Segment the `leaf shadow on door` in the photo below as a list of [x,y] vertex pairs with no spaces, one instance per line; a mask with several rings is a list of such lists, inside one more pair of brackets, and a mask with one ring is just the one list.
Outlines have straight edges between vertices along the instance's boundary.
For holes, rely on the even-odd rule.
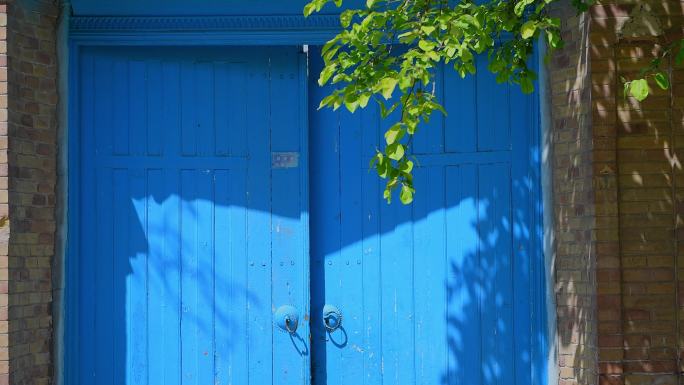
[[[226,147],[206,122],[216,123],[218,109],[205,102],[218,94],[217,73],[228,70],[225,84],[244,84],[246,96],[232,101],[245,109],[251,90],[272,90],[270,79],[290,79],[287,75],[233,79],[229,68],[200,62],[181,65],[156,60],[124,62],[104,60],[94,66],[98,81],[93,85],[98,123],[118,134],[98,143],[98,149],[129,160],[90,178],[95,194],[86,201],[87,215],[97,214],[93,228],[86,229],[85,254],[98,258],[83,258],[84,283],[79,305],[95,312],[83,316],[81,336],[96,336],[82,342],[84,383],[113,384],[240,383],[264,373],[264,383],[288,383],[288,379],[273,373],[274,360],[311,358],[313,383],[322,385],[375,384],[529,384],[543,373],[535,358],[543,355],[545,331],[531,328],[543,309],[535,309],[528,301],[543,288],[543,277],[532,276],[532,263],[538,263],[539,225],[533,219],[531,194],[539,177],[533,172],[520,172],[510,158],[485,158],[494,153],[505,154],[505,148],[466,161],[428,140],[417,153],[416,185],[418,192],[413,206],[387,205],[381,200],[381,183],[368,167],[368,161],[380,141],[382,125],[374,108],[352,114],[310,110],[310,212],[287,204],[303,193],[284,177],[293,170],[270,170],[270,163],[251,176],[238,166],[251,159]],[[274,264],[299,267],[292,254],[271,247],[272,242],[296,236],[291,226],[310,213],[311,311],[300,322],[311,320],[311,346],[305,334],[293,339],[275,329],[271,317],[277,305],[271,296],[289,291],[287,278],[271,276]],[[320,313],[325,303],[337,306],[343,313],[342,329],[327,333]],[[242,118],[235,109],[221,122],[243,122],[237,140],[254,136],[260,125]],[[182,94],[202,112],[185,122],[177,108]],[[191,152],[165,159],[149,138],[161,138],[166,150]],[[274,175],[281,181],[271,194],[256,197],[258,185],[272,182]],[[121,92],[110,107],[97,105],[106,98],[96,92]],[[213,168],[199,166],[189,158],[227,164]],[[441,132],[430,140],[446,140],[446,132],[425,126],[425,132]],[[285,357],[272,354],[274,341],[285,347]],[[309,90],[313,103],[323,91],[312,83]],[[246,351],[250,338],[259,338],[258,351]],[[288,120],[275,118],[268,112],[269,124],[276,128]],[[160,101],[145,90],[163,88]],[[530,147],[524,159],[535,157],[539,149]],[[182,73],[193,75],[185,84],[178,80]],[[179,162],[170,172],[163,162]],[[504,147],[516,138],[503,136]],[[113,83],[120,78],[132,79],[127,83]],[[275,100],[288,100],[281,92]],[[196,91],[182,93],[183,86]],[[128,127],[124,135],[116,127]],[[130,115],[115,115],[125,109]]]
[[[453,105],[450,119],[438,116],[421,129],[414,145],[416,198],[411,206],[402,206],[397,197],[390,206],[382,200],[383,183],[367,162],[383,141],[382,133],[395,116],[383,122],[374,106],[353,113],[310,109],[311,141],[312,374],[315,385],[378,384],[450,384],[478,385],[543,383],[548,345],[545,318],[545,270],[541,252],[541,224],[536,218],[539,171],[533,164],[540,152],[537,146],[526,143],[534,133],[529,100],[504,86],[488,90],[492,83],[488,78],[463,86],[448,79],[436,86],[439,94],[458,98],[460,105]],[[322,313],[325,304],[337,306],[342,313],[342,328],[332,332],[325,329]],[[309,93],[314,105],[330,91],[311,84]],[[322,66],[316,48],[312,54],[312,73],[319,73]],[[470,122],[481,131],[468,134]],[[515,111],[516,105],[529,110]],[[453,91],[443,91],[449,83]]]
[[[88,91],[82,99],[83,143],[87,143],[82,164],[81,238],[78,262],[78,317],[70,326],[76,327],[78,364],[74,378],[84,384],[185,384],[270,383],[275,359],[294,377],[302,378],[301,368],[310,355],[306,332],[292,336],[277,332],[272,318],[274,290],[291,291],[288,295],[305,297],[303,291],[290,288],[289,276],[276,278],[273,267],[287,265],[304,276],[300,255],[272,253],[271,247],[293,239],[301,243],[299,200],[281,204],[293,190],[289,184],[279,190],[282,199],[271,193],[270,114],[275,108],[263,100],[279,80],[298,84],[298,57],[295,49],[251,50],[186,49],[181,56],[175,49],[95,48],[85,51],[81,63],[82,89]],[[273,344],[291,349],[293,358],[285,363],[271,351]],[[273,178],[298,180],[299,171],[285,170]],[[247,126],[248,104],[257,106],[251,117],[258,130]],[[247,147],[247,132],[266,136]],[[280,63],[269,58],[282,53]],[[272,282],[284,284],[272,291]],[[303,312],[302,330],[308,330]],[[255,123],[256,114],[265,120]]]

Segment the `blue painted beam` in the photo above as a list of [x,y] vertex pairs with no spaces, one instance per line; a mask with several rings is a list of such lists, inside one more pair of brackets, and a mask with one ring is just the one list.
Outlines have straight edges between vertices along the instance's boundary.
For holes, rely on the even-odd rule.
[[[183,0],[71,0],[73,11],[75,16],[206,16],[229,15],[301,15],[307,0],[253,0],[249,1],[241,0],[197,0],[193,1]],[[362,0],[347,0],[344,5],[358,7],[363,5]],[[337,13],[335,6],[330,6],[325,9],[325,14]]]

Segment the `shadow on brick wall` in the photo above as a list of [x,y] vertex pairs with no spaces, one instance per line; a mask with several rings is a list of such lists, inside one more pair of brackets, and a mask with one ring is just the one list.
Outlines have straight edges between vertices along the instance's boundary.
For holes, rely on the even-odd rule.
[[54,218],[56,171],[56,105],[57,101],[55,39],[57,8],[52,2],[34,1],[16,1],[8,5],[8,84],[9,118],[8,133],[9,213],[11,225],[9,241],[9,305],[8,309],[9,329],[9,367],[11,384],[28,384],[49,383],[52,371],[51,351],[52,335],[51,303],[52,299],[51,268],[54,246],[55,223]]

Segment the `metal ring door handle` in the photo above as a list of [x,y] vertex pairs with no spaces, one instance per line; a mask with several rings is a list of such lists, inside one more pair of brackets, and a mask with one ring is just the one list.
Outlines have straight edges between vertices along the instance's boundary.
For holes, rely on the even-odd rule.
[[289,305],[285,305],[280,307],[276,310],[275,316],[275,320],[276,324],[281,330],[286,332],[290,334],[295,334],[297,330],[299,318],[297,309],[294,307]]
[[323,309],[323,319],[324,325],[328,332],[333,332],[340,328],[342,324],[342,314],[340,310],[336,307],[331,305],[325,305]]

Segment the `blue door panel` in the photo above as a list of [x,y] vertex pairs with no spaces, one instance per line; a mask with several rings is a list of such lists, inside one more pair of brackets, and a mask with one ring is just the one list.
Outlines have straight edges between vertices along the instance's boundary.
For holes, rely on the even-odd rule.
[[426,167],[417,169],[415,175],[416,189],[425,193],[424,198],[414,202],[414,215],[417,219],[414,224],[413,232],[414,242],[414,285],[421,289],[415,291],[414,297],[415,317],[414,329],[415,341],[415,355],[414,362],[416,374],[416,384],[432,384],[445,383],[445,371],[448,366],[448,351],[446,343],[435,343],[438,338],[442,340],[451,338],[445,317],[434,316],[443,312],[450,294],[449,290],[444,290],[450,265],[444,255],[447,246],[446,227],[446,208],[433,209],[430,202],[445,202],[445,169],[441,167]]
[[[305,66],[296,48],[253,49],[171,49],[86,48],[80,59],[81,184],[79,266],[79,293],[77,322],[79,333],[77,376],[81,384],[213,384],[246,383],[305,384],[309,382],[308,299],[308,261],[306,159],[301,143],[307,131],[303,114]],[[300,325],[295,336],[274,329],[273,311],[284,304],[298,308]],[[297,154],[298,163],[272,167],[272,152]]]
[[[498,84],[480,63],[479,75],[463,80],[448,69],[438,69],[435,91],[449,108],[449,116],[435,115],[420,131],[414,142],[416,199],[412,206],[388,205],[380,198],[384,184],[366,162],[380,144],[389,121],[381,121],[375,107],[351,114],[345,111],[317,111],[313,106],[331,90],[311,85],[311,218],[313,383],[326,385],[355,383],[374,384],[454,384],[475,385],[532,383],[530,290],[530,251],[533,243],[533,189],[536,183],[532,156],[538,150],[530,146],[534,128],[532,96],[524,96],[514,88]],[[332,332],[325,330],[321,313],[325,303],[338,307],[343,315],[342,327]],[[312,53],[311,73],[317,73],[323,68],[317,52]]]
[[[414,142],[416,200],[412,205],[386,204],[381,198],[384,185],[367,162],[383,141],[382,134],[399,112],[382,121],[375,105],[355,113],[315,109],[329,90],[318,87],[313,75],[323,67],[316,48],[309,56],[310,64],[297,48],[138,48],[86,48],[79,59],[80,184],[78,261],[77,376],[81,384],[336,384],[532,384],[536,351],[532,341],[543,341],[534,326],[538,310],[531,305],[537,239],[535,197],[538,182],[533,99],[508,86],[498,85],[479,60],[477,76],[462,79],[449,69],[438,68],[435,92],[448,108],[449,116],[436,115],[422,127]],[[298,309],[299,329],[293,336],[276,328],[274,314],[281,305],[293,305]],[[333,332],[325,329],[322,311],[327,303],[342,311],[342,326]]]

